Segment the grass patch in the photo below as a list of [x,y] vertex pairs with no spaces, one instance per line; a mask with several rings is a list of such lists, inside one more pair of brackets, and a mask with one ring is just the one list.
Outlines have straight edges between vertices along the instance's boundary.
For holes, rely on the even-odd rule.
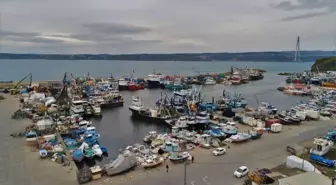
[[[303,159],[308,161],[312,164],[320,171],[325,175],[329,177],[334,177],[336,175],[336,171],[335,173],[336,168],[335,167],[331,168],[320,164],[310,159],[309,155],[309,151],[300,156]],[[324,157],[327,159],[332,160],[336,160],[336,149],[334,148],[333,147]]]

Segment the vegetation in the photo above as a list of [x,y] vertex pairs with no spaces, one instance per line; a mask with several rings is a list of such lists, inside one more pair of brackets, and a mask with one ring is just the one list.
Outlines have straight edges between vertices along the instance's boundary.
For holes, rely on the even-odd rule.
[[0,100],[4,100],[6,98],[2,95],[0,95]]
[[312,72],[316,72],[318,71],[322,72],[327,71],[336,71],[336,57],[327,57],[329,58],[325,58],[317,59],[315,63],[312,65],[311,70]]
[[[269,51],[267,52],[253,52],[231,53],[183,53],[161,54],[125,54],[121,55],[101,54],[94,55],[90,54],[71,54],[66,55],[58,54],[22,54],[4,53],[0,53],[0,59],[35,59],[58,60],[124,60],[147,61],[289,61],[287,62],[293,61],[294,51],[285,51],[277,52]],[[300,51],[301,57],[300,56],[301,61],[314,61],[319,58],[328,56],[332,56],[336,55],[336,52],[328,51]]]

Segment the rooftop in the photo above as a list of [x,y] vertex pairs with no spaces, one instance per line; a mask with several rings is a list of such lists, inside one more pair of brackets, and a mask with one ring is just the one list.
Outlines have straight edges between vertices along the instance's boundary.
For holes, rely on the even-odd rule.
[[289,177],[285,178],[279,179],[279,184],[284,183],[290,185],[330,185],[332,180],[327,177],[317,173],[313,172],[307,172],[305,173],[304,173]]

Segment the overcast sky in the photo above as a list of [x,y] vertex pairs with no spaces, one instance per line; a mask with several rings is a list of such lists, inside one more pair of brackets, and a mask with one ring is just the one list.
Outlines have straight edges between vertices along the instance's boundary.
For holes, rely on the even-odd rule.
[[336,20],[336,0],[0,0],[1,22],[0,37],[1,41],[0,52],[31,53],[62,53],[66,54],[83,53],[108,53],[112,54],[141,53],[223,52],[295,50],[296,36],[301,36],[301,49],[308,50],[335,50],[336,44],[335,34]]

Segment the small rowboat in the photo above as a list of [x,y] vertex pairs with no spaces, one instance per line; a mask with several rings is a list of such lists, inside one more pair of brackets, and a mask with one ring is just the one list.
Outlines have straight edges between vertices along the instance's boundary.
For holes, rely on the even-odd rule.
[[190,154],[188,152],[185,152],[181,153],[172,153],[169,157],[169,159],[173,162],[182,162],[186,160],[190,157]]
[[159,157],[155,155],[152,156],[144,161],[145,162],[141,163],[141,166],[145,168],[152,168],[157,166],[163,163],[164,161],[165,160],[161,157]]

